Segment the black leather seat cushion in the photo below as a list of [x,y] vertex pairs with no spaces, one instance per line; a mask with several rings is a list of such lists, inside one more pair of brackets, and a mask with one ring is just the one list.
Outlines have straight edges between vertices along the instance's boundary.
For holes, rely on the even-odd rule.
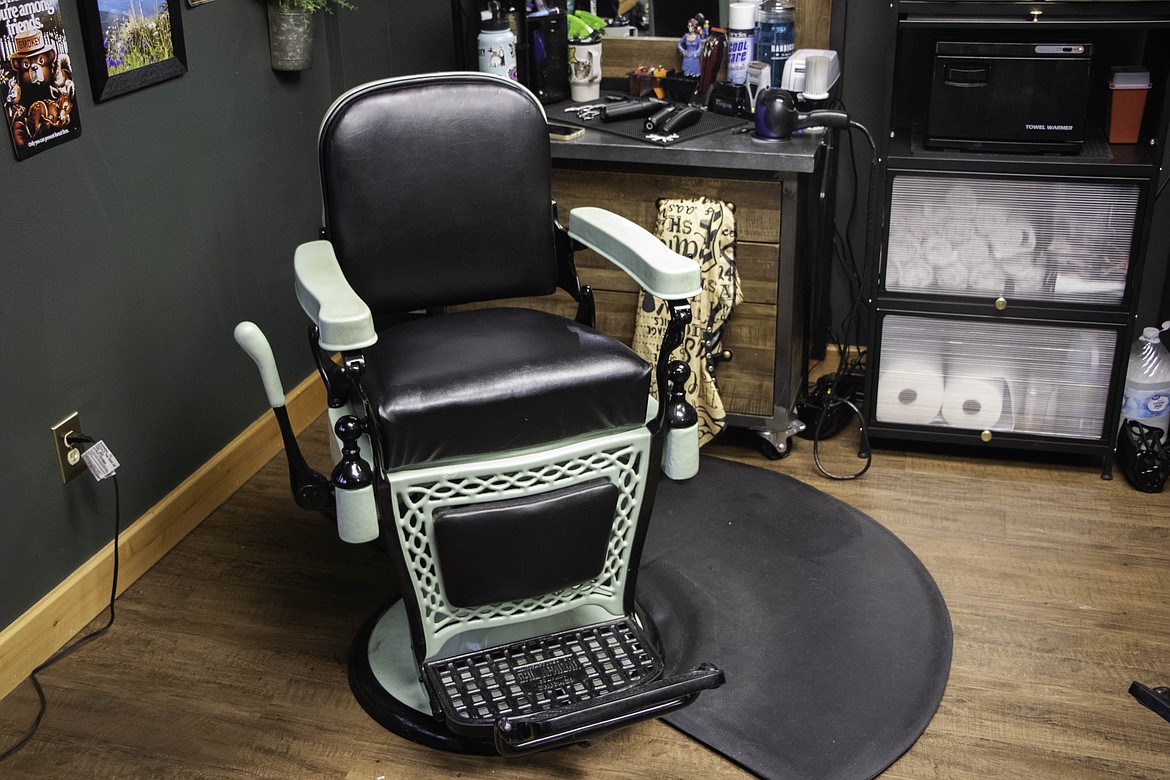
[[458,312],[415,319],[382,331],[376,344],[365,350],[367,373],[361,382],[378,416],[380,445],[385,467],[393,469],[453,458],[501,452],[553,442],[583,434],[637,426],[645,422],[651,367],[624,344],[571,320],[531,309],[501,308]]

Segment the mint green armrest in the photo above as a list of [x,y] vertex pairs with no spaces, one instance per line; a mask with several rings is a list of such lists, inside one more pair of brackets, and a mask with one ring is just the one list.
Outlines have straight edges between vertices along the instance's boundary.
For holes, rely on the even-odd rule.
[[294,258],[295,281],[297,297],[304,311],[317,325],[320,331],[319,344],[322,349],[330,352],[360,349],[374,344],[377,340],[370,309],[352,289],[342,273],[330,241],[320,240],[302,244],[296,250]]
[[700,293],[700,270],[696,262],[668,249],[658,238],[640,226],[610,211],[594,207],[581,207],[570,211],[569,236],[597,252],[624,271],[649,293],[661,299],[678,300],[694,297]]

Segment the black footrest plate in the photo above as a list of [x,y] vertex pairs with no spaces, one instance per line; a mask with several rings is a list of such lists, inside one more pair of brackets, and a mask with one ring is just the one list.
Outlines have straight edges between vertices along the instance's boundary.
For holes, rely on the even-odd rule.
[[653,682],[663,674],[662,658],[638,626],[628,617],[425,663],[424,672],[451,730],[469,734],[491,729],[499,718],[543,712]]

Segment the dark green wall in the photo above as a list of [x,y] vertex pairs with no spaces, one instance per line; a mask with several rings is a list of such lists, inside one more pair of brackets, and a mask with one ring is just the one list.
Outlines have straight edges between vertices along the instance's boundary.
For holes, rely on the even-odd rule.
[[269,68],[265,5],[258,0],[219,0],[182,11],[189,70],[184,76],[94,105],[74,2],[63,0],[62,9],[75,69],[82,136],[18,163],[6,137],[0,159],[0,187],[6,195],[0,225],[0,364],[5,368],[0,384],[0,496],[0,628],[9,624],[112,539],[113,495],[111,482],[97,483],[87,474],[61,486],[49,428],[69,413],[79,410],[85,431],[106,441],[120,462],[123,522],[139,517],[265,411],[264,397],[253,365],[231,339],[235,322],[251,318],[268,332],[288,390],[312,371],[292,284],[291,257],[297,243],[314,238],[320,215],[315,153],[317,125],[333,97],[350,86],[381,76],[451,67],[449,5],[421,0],[354,0],[359,8],[319,19],[312,69],[300,74],[276,74]]

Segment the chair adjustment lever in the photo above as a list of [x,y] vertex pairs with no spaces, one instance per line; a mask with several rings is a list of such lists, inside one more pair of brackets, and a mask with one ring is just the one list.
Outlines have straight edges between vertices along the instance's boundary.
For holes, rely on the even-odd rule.
[[295,502],[300,508],[313,511],[329,509],[332,499],[329,480],[308,465],[301,452],[284,406],[279,406],[272,409],[278,423],[287,457],[291,488]]
[[694,670],[650,684],[633,692],[621,692],[588,700],[566,707],[533,714],[500,718],[494,727],[494,739],[497,750],[503,755],[521,755],[570,744],[585,742],[614,730],[640,721],[657,717],[687,706],[703,691],[721,686],[725,680],[723,671],[709,664],[702,664]]

